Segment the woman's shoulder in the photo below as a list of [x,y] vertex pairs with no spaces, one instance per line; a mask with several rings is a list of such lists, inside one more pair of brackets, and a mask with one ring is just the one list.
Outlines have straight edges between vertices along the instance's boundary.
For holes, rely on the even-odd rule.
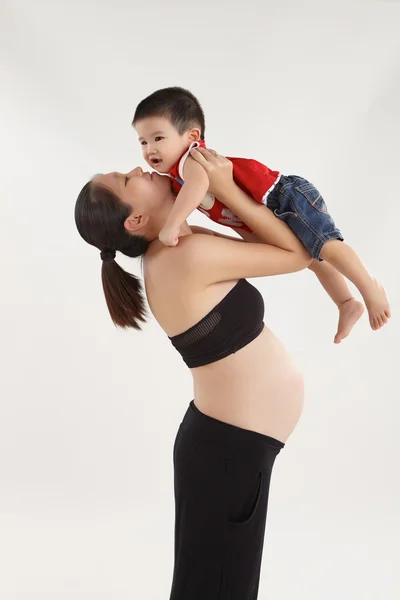
[[206,234],[194,233],[191,235],[186,235],[179,238],[179,243],[174,247],[168,247],[157,241],[152,243],[144,258],[144,277],[153,281],[161,281],[166,278],[179,278],[179,280],[189,275],[193,267],[193,260],[196,255],[196,250],[199,246],[204,245],[203,240],[199,240],[199,237],[206,238],[210,237]]
[[193,285],[200,284],[208,285],[211,283],[226,279],[234,279],[236,274],[231,277],[229,273],[224,273],[225,268],[235,263],[242,252],[241,248],[247,245],[243,240],[237,237],[228,236],[200,227],[192,227],[192,234],[180,236],[178,245],[174,247],[167,247],[157,240],[150,247],[145,256],[144,264],[145,268],[145,278],[160,282],[166,279],[176,280],[180,283],[192,281]]

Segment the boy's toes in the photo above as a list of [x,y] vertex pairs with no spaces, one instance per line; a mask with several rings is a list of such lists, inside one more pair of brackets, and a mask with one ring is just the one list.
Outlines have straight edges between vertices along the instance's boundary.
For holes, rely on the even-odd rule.
[[339,344],[340,343],[342,339],[340,334],[338,333],[337,332],[334,338],[334,342],[335,344]]

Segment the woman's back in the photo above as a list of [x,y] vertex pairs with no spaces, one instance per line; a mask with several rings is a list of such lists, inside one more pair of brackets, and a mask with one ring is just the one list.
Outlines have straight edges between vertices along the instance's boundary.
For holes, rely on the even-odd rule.
[[[219,420],[274,437],[285,442],[299,419],[303,404],[303,388],[302,379],[285,349],[267,327],[261,327],[248,343],[219,360],[191,368],[194,382],[194,395],[196,404],[201,411]],[[157,243],[153,245],[145,259],[145,280],[148,302],[156,319],[169,337],[182,339],[185,332],[207,316],[224,299],[224,310],[237,310],[238,329],[245,318],[244,312],[254,310],[255,294],[251,295],[243,306],[238,306],[235,290],[239,288],[237,279],[210,283],[202,277],[200,263],[208,260],[204,254],[193,260],[197,234],[182,237],[177,248],[166,248]],[[194,363],[192,351],[190,364]],[[223,322],[222,331],[217,340],[223,335]]]

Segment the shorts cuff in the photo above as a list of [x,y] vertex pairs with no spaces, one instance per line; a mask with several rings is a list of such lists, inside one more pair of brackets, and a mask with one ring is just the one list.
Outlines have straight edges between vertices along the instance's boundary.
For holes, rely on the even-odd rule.
[[317,239],[312,249],[311,256],[316,260],[322,263],[323,259],[320,256],[323,246],[329,241],[334,240],[345,241],[340,231],[335,231],[327,235],[322,238]]

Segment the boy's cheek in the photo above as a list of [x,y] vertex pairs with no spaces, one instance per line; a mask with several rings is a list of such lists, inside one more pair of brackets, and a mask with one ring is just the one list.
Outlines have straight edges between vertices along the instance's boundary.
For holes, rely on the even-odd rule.
[[169,169],[166,169],[165,167],[157,169],[156,167],[152,166],[152,168],[155,168],[158,172],[163,174],[167,174],[169,173]]
[[151,162],[151,161],[148,160],[147,156],[144,155],[143,157],[145,161],[150,167],[154,168],[154,167]]

